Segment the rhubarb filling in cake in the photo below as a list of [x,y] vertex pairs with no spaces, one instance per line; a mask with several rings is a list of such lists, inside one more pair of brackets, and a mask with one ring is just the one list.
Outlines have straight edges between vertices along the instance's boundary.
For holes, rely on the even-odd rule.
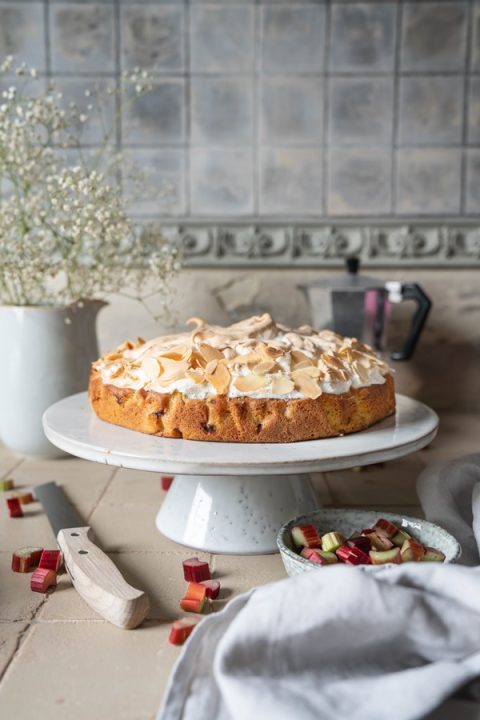
[[273,321],[270,315],[263,314],[226,327],[211,325],[196,317],[189,321],[195,328],[189,332],[159,337],[149,341],[125,342],[115,351],[102,356],[92,367],[89,392],[93,409],[101,419],[145,433],[189,439],[240,442],[287,442],[336,436],[361,430],[395,412],[395,398],[391,369],[369,347],[352,338],[344,338],[331,331],[315,331],[309,325],[293,330]]

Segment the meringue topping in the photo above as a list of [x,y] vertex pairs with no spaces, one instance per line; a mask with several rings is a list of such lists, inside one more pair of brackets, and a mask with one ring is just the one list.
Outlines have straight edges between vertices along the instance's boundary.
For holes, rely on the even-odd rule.
[[192,331],[159,337],[146,342],[139,338],[136,343],[126,341],[116,351],[105,354],[93,365],[101,374],[104,383],[126,388],[150,390],[161,393],[180,392],[190,398],[203,399],[216,395],[290,399],[317,398],[323,393],[343,394],[351,388],[384,383],[386,374],[392,372],[389,366],[378,357],[370,347],[353,338],[345,338],[329,330],[317,331],[307,325],[294,330],[277,323],[266,313],[225,327],[209,324],[201,318],[191,318],[187,323],[196,325]]

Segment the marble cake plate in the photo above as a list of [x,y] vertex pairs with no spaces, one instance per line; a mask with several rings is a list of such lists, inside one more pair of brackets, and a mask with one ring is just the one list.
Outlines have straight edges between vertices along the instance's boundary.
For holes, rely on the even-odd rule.
[[438,415],[421,402],[397,394],[397,410],[395,415],[362,432],[342,437],[285,444],[253,444],[205,442],[154,437],[99,421],[90,408],[87,393],[80,393],[57,402],[44,413],[43,423],[46,436],[57,447],[78,457],[115,466],[174,475],[175,479],[162,504],[156,520],[157,527],[164,535],[181,544],[208,552],[240,554],[256,554],[277,552],[276,537],[279,528],[291,518],[318,508],[318,503],[308,474],[371,464],[397,458],[415,451],[430,443],[437,433]]

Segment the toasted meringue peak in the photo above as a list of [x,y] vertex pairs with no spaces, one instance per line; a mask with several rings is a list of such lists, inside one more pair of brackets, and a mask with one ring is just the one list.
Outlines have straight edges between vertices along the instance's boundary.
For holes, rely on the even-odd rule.
[[276,323],[267,312],[227,326],[211,325],[201,318],[193,317],[187,322],[196,326],[192,331],[158,337],[146,342],[140,339],[135,344],[127,341],[114,351],[104,354],[95,365],[105,383],[129,388],[151,390],[162,393],[178,391],[189,397],[202,399],[219,393],[233,397],[243,396],[293,399],[318,397],[323,393],[345,394],[351,388],[383,383],[385,375],[391,371],[388,365],[380,359],[370,347],[353,338],[345,338],[329,330],[317,331],[306,324],[295,330]]

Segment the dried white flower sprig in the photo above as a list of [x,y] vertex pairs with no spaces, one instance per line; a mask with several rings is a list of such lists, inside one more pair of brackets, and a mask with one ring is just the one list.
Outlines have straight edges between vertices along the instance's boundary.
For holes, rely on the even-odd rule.
[[[89,104],[84,112],[72,103],[65,109],[62,105],[62,96],[52,83],[30,92],[31,82],[44,83],[35,70],[22,65],[14,71],[17,77],[0,97],[0,303],[8,305],[65,305],[111,293],[122,293],[132,287],[138,300],[144,302],[143,287],[154,285],[155,291],[165,293],[180,264],[178,249],[166,240],[154,225],[136,227],[127,214],[121,187],[126,165],[120,152],[112,152],[112,133],[104,121],[104,95],[96,89],[86,92]],[[100,118],[103,131],[103,142],[99,154],[82,152],[81,139],[82,129],[93,117]],[[124,84],[138,95],[150,90],[147,73],[138,71],[124,77]],[[13,72],[13,60],[10,56],[0,67],[0,76]],[[75,163],[71,164],[71,152],[77,152]],[[114,95],[118,91],[113,86],[106,95]]]

